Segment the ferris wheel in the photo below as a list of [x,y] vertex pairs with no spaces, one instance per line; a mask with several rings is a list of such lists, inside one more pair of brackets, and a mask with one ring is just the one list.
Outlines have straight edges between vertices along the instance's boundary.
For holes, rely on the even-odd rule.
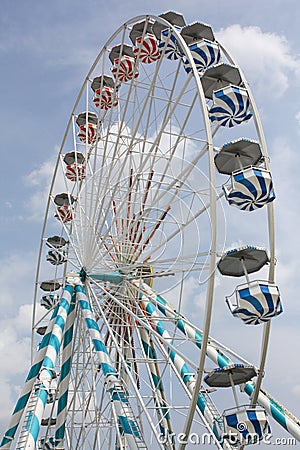
[[[245,77],[226,49],[217,41],[211,27],[199,21],[187,24],[182,14],[170,11],[157,16],[138,16],[124,23],[104,45],[83,83],[64,135],[51,185],[43,228],[37,272],[32,330],[32,364],[0,448],[33,449],[183,449],[198,443],[215,445],[219,448],[234,449],[258,442],[270,433],[271,417],[300,441],[300,422],[262,387],[270,330],[271,319],[283,313],[280,293],[275,281],[274,223],[273,207],[275,196],[265,138],[255,102]],[[245,327],[255,327],[262,335],[260,363],[257,367],[210,335],[216,273],[220,278],[234,280],[234,295],[223,295],[228,305],[228,322],[243,321]],[[261,247],[255,242],[247,242],[236,248],[227,248],[225,229],[234,208],[242,220],[255,223],[256,210],[264,210],[268,247]],[[191,285],[196,282],[203,304],[203,318],[192,312]],[[262,281],[256,272],[267,269],[267,277]]]

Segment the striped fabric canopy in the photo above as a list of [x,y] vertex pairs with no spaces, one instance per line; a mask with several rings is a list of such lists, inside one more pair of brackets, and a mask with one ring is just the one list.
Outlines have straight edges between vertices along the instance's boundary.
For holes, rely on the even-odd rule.
[[50,250],[47,255],[45,259],[53,265],[60,265],[66,262],[65,254],[64,252],[60,252],[56,250]]
[[168,59],[172,60],[176,60],[180,58],[181,56],[178,48],[177,41],[175,35],[168,29],[166,29],[162,31],[161,36],[161,41],[159,45],[160,52]]
[[[197,69],[199,72],[203,72],[207,68],[211,66],[220,62],[221,55],[219,46],[216,42],[212,42],[204,39],[200,41],[189,45],[189,48],[191,53]],[[188,58],[184,58],[183,62],[186,72],[189,73],[192,69]]]
[[140,36],[136,39],[134,51],[135,57],[145,64],[149,64],[156,61],[160,58],[161,54],[158,47],[158,43],[156,37],[151,33],[147,33],[144,37]]
[[230,204],[242,210],[251,211],[262,207],[266,204],[273,201],[275,198],[275,194],[271,174],[270,172],[264,169],[255,167],[250,167],[246,169],[238,171],[232,174],[232,184],[231,189],[228,190],[224,187],[227,200]]
[[270,432],[270,427],[268,423],[265,411],[261,408],[245,407],[228,414],[225,410],[223,417],[224,417],[224,431],[230,444],[235,445],[241,445],[254,444],[258,442]]
[[58,302],[59,296],[56,294],[48,294],[50,295],[43,296],[40,302],[40,305],[44,307],[45,309],[49,310]]
[[78,131],[77,135],[81,141],[85,143],[92,144],[96,142],[98,134],[98,130],[97,125],[90,123],[86,124],[88,125],[84,125],[80,126],[80,130]]
[[133,79],[138,77],[139,73],[136,66],[136,62],[135,58],[127,55],[122,55],[121,57],[114,60],[113,66],[111,70],[116,80],[117,80],[122,83],[127,82]]
[[268,322],[272,318],[282,313],[283,309],[281,303],[279,290],[276,285],[266,282],[256,282],[238,287],[236,291],[237,305],[233,305],[228,298],[226,300],[231,311],[234,316],[239,318],[246,324],[256,325],[262,323]]
[[95,94],[93,98],[93,102],[94,102],[96,107],[100,107],[100,109],[108,110],[109,109],[113,107],[118,105],[118,100],[116,96],[115,89],[111,87],[107,86],[103,86],[101,89],[97,89],[95,90]]
[[213,92],[213,105],[209,112],[210,119],[212,122],[216,122],[220,125],[227,127],[234,127],[234,126],[248,121],[252,116],[252,114],[249,97],[246,89],[231,85]]
[[85,179],[86,175],[85,174],[85,164],[75,163],[74,164],[66,166],[65,174],[68,179],[73,182],[77,181],[81,181]]

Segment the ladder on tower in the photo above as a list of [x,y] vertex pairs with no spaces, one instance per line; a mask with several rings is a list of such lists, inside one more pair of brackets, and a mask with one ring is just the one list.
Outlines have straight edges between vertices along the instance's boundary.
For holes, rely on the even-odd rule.
[[113,388],[110,392],[113,401],[114,394],[117,394],[117,399],[121,402],[122,406],[122,412],[127,420],[130,430],[135,441],[137,449],[146,449],[148,448],[145,442],[140,429],[136,420],[134,413],[123,388],[122,385],[115,384]]
[[223,430],[223,420],[222,415],[213,401],[209,393],[205,387],[201,386],[200,393],[200,394],[203,398],[204,399],[209,410],[214,418],[215,422],[217,423],[221,433]]
[[39,387],[37,384],[32,390],[27,405],[21,429],[19,434],[17,443],[16,450],[23,450],[26,448],[33,419],[34,419],[36,407],[38,400]]

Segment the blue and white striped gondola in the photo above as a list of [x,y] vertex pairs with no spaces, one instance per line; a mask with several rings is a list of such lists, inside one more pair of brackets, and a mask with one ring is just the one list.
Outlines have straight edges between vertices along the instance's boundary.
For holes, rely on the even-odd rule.
[[177,40],[176,36],[174,35],[170,29],[166,29],[161,32],[161,38],[158,48],[159,46],[160,53],[168,59],[171,60],[177,60],[181,57],[181,53],[178,47]]
[[53,265],[60,265],[65,263],[66,261],[65,254],[64,252],[60,252],[56,250],[50,250],[47,255],[46,258],[47,261]]
[[251,211],[261,208],[268,203],[273,201],[275,198],[275,194],[271,174],[268,170],[256,167],[250,167],[234,172],[233,171],[231,179],[232,183],[231,188],[227,189],[226,186],[223,187],[226,198],[229,204],[242,210]]
[[230,410],[224,411],[223,415],[224,423],[224,431],[226,439],[234,446],[243,445],[254,444],[260,441],[271,432],[265,410],[261,408],[247,407],[243,406],[230,412]]
[[250,100],[246,89],[231,85],[213,92],[213,104],[209,112],[210,120],[222,126],[231,128],[232,127],[248,121],[252,116],[253,114],[251,110]]
[[[201,41],[188,45],[193,58],[194,62],[199,73],[203,73],[204,70],[211,66],[219,63],[221,58],[221,54],[220,49],[218,43],[209,41],[203,38]],[[188,58],[184,58],[183,61],[184,67],[187,73],[190,73],[192,69]]]
[[51,294],[44,296],[41,298],[40,305],[44,307],[45,309],[49,310],[58,302],[59,296],[56,294]]
[[235,291],[236,299],[236,303],[234,306],[227,296],[226,301],[234,317],[240,318],[245,324],[255,325],[267,322],[272,318],[281,314],[283,310],[278,287],[274,284],[269,283],[265,281],[259,282],[260,281],[255,281],[249,284],[238,286]]

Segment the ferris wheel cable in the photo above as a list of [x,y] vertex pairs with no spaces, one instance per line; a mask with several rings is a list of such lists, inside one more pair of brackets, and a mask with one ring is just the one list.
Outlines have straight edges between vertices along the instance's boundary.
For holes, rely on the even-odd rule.
[[[147,410],[144,406],[144,403],[140,394],[137,388],[134,378],[131,373],[131,372],[128,368],[126,361],[122,353],[120,351],[120,356],[123,364],[127,372],[128,376],[135,391],[135,394],[140,404],[143,408],[143,412],[147,418],[149,424],[154,432],[154,434],[158,439],[158,436],[156,436],[156,431],[154,427],[154,425],[150,416]],[[90,292],[94,299],[100,311],[101,311],[101,306],[98,300],[97,296],[95,296],[93,291],[91,288]],[[119,350],[118,347],[116,340],[115,342],[115,338],[112,334],[111,337],[114,342],[116,346],[116,349]],[[102,314],[103,321],[108,325],[106,319],[105,314]],[[109,331],[109,326],[108,329]]]
[[[178,178],[179,178],[182,185],[185,183],[189,176],[192,171],[201,158],[207,153],[208,148],[207,143],[206,143],[202,149],[198,154],[192,161],[189,166],[186,167],[177,177],[177,179],[174,179],[169,185],[169,190],[171,190],[178,182]],[[166,193],[164,190],[157,199],[156,197],[155,200],[157,202],[161,200],[161,199]]]
[[[202,214],[206,211],[211,207],[211,203],[208,203],[201,209],[197,211],[193,217],[185,224],[180,226],[166,238],[166,241],[158,245],[155,249],[157,251],[165,245],[165,243],[169,242],[185,228],[189,225]],[[224,196],[224,191],[223,191],[218,194],[217,199],[218,200]]]
[[[121,206],[120,204],[118,211],[117,216],[120,211],[121,209],[122,206],[123,208],[123,204]],[[97,224],[96,226],[97,228],[99,224],[99,220],[97,220]],[[106,233],[107,235],[108,230]],[[124,204],[125,201],[123,201]],[[102,223],[104,222],[103,220]],[[114,190],[115,192],[115,189]],[[101,233],[101,230],[100,231]],[[105,239],[105,236],[104,237]]]
[[[114,159],[117,158],[117,154],[119,147],[120,135],[120,131],[117,135],[114,151],[112,156],[112,160],[116,160]],[[119,122],[118,127],[119,125],[119,130],[122,129],[125,120],[125,116],[127,111],[128,105],[128,101],[126,101],[123,113],[123,118],[121,118],[121,122]],[[109,180],[112,173],[112,167],[113,169],[112,165],[109,169],[107,178],[107,182],[106,187],[103,189],[107,192]],[[128,91],[127,97],[128,99],[133,89],[134,83],[133,85],[134,81],[133,79],[130,84]],[[98,220],[96,220],[95,216],[92,218],[93,222],[96,221],[96,228],[98,228]],[[100,205],[100,210],[103,209],[103,203],[104,199],[103,199]],[[106,140],[107,141],[109,133],[107,133],[107,135]],[[123,46],[123,39],[121,45]],[[107,143],[106,141],[105,147],[106,147]],[[125,33],[125,29],[124,27],[124,31]]]
[[[142,326],[143,326],[154,335],[156,335],[158,339],[163,340],[164,342],[164,338],[155,330],[149,324],[144,322],[141,318],[135,315],[132,310],[125,305],[115,296],[109,293],[108,292],[109,297],[117,304],[121,307],[122,310],[126,312],[137,322]],[[180,357],[185,358],[191,367],[196,370],[197,366],[187,357],[169,342],[167,344],[171,350],[173,350],[177,352]],[[99,302],[93,293],[92,289],[91,292],[93,295],[95,301],[99,308],[100,308],[100,306]],[[137,302],[133,299],[133,304],[137,307],[139,311],[141,311],[139,306]],[[101,285],[102,284],[100,284],[93,280],[93,284],[94,282],[100,289],[101,290],[103,289]]]
[[[168,241],[170,240],[178,234],[183,228],[182,226],[181,229],[174,232],[168,237]],[[197,213],[195,218],[199,217],[201,213],[206,211],[210,206],[210,204],[208,204],[207,207],[202,209]],[[167,191],[173,187],[172,185],[176,183],[176,181],[170,184],[166,191]],[[222,191],[217,198],[217,199],[221,198],[224,194],[224,192]],[[191,220],[187,223],[189,224],[193,221],[190,219]],[[119,214],[115,213],[116,217]],[[199,156],[196,158],[198,161]],[[189,174],[186,174],[186,178],[188,175]],[[108,249],[111,250],[111,247]],[[164,193],[163,195],[165,195]],[[119,209],[120,211],[120,208]]]
[[[178,145],[179,145],[182,138],[181,136],[186,126],[192,112],[195,103],[197,98],[198,98],[197,93],[194,96],[191,106],[188,111],[188,113],[185,118],[183,122],[181,122],[181,127],[178,133],[178,136],[172,150],[170,157],[172,157],[175,153]],[[163,181],[167,172],[168,166],[166,165],[160,181],[159,186],[157,189],[156,196],[154,196],[154,198],[153,202],[155,202],[156,198],[156,197],[159,193],[159,189],[160,185]]]
[[172,207],[169,204],[162,213],[158,219],[155,225],[150,232],[144,241],[142,241],[142,244],[137,254],[137,250],[134,254],[135,260],[137,260],[141,255],[149,243],[151,239],[152,239],[162,223],[164,222],[164,220]]
[[[179,100],[184,93],[184,88],[189,82],[191,77],[190,77],[185,84],[183,88],[180,92],[176,101],[171,109],[170,113],[167,116],[161,126],[161,130],[158,134],[158,135],[154,141],[154,142],[149,150],[149,152],[146,156],[145,160],[142,159],[140,164],[141,168],[144,166],[145,162],[149,160],[150,156],[152,156],[152,152],[155,148],[159,141],[163,130],[170,119],[173,113],[177,106],[177,104]],[[137,128],[136,130],[133,134],[132,139],[132,141],[134,137],[138,130]],[[121,177],[122,173],[122,171],[120,175]]]
[[[150,129],[149,128],[150,122],[150,116],[151,108],[153,104],[154,100],[154,88],[158,88],[160,86],[162,90],[166,93],[166,89],[162,80],[159,74],[159,70],[161,63],[162,65],[163,58],[161,58],[158,63],[156,68],[155,75],[151,83],[151,87],[148,91],[148,95],[150,98],[150,103],[149,107],[147,125],[146,130]],[[164,123],[168,115],[169,109],[174,102],[173,98],[180,71],[180,67],[178,65],[175,75],[172,87],[168,92],[168,104],[165,109],[164,116],[162,119],[162,123]],[[145,152],[145,148],[146,140],[144,140],[142,150],[142,154],[146,153]],[[155,84],[156,78],[160,81],[160,85]],[[144,105],[143,110],[145,110],[147,103],[147,97]],[[149,134],[144,131],[145,137]],[[158,128],[158,123],[155,127]],[[176,104],[180,104],[180,100],[179,102]],[[141,122],[142,117],[140,117]],[[157,120],[155,115],[156,122]],[[175,110],[174,113],[175,115]]]
[[154,169],[150,172],[149,172],[146,186],[144,195],[142,199],[140,211],[137,213],[136,218],[137,222],[131,226],[131,230],[129,231],[130,235],[130,237],[135,243],[137,236],[137,235],[140,225],[140,221],[138,218],[143,216],[145,210],[145,206],[148,198],[149,193],[152,183],[154,173]]

